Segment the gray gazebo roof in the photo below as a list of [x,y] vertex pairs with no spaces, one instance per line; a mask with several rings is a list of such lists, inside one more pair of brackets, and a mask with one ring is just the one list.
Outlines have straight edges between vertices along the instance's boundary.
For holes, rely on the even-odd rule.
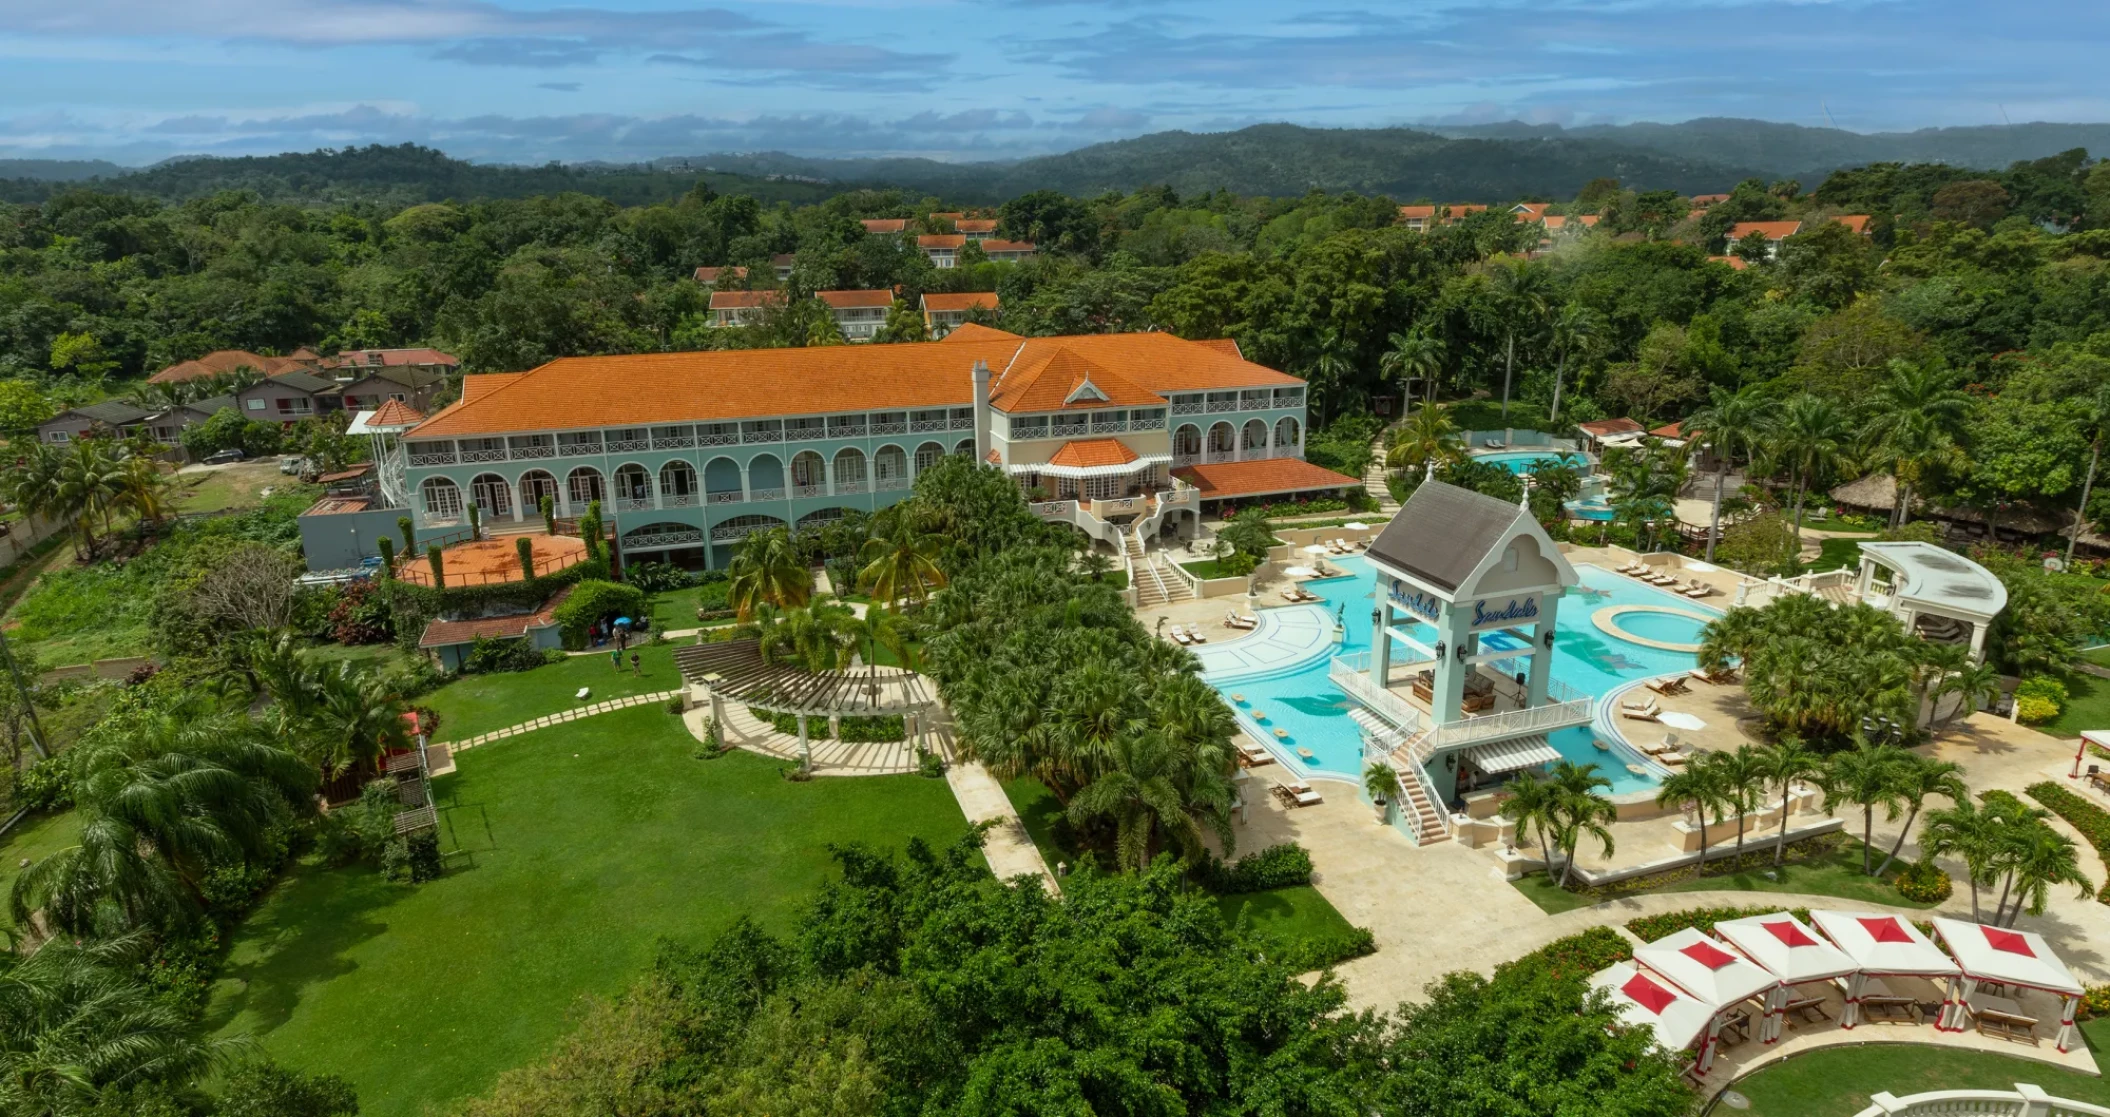
[[1431,479],[1418,487],[1391,522],[1368,547],[1366,554],[1390,566],[1448,590],[1456,590],[1501,542],[1525,510],[1514,504]]
[[1899,542],[1861,542],[1861,554],[1896,573],[1895,597],[1905,602],[1942,615],[1988,620],[2000,612],[2007,603],[2007,590],[1997,577],[1974,561],[1932,543],[1907,541]]
[[871,716],[921,711],[934,704],[920,674],[898,668],[867,666],[845,671],[811,672],[795,664],[765,661],[754,638],[676,648],[675,660],[686,682],[710,685],[715,693],[753,707],[784,713],[815,715]]

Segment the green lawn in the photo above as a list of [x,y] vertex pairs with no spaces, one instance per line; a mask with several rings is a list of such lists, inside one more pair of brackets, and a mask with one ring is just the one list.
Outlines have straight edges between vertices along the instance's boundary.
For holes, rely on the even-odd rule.
[[1512,398],[1506,422],[1502,416],[1502,401],[1498,397],[1484,400],[1461,400],[1444,404],[1452,422],[1461,430],[1533,430],[1571,438],[1572,423],[1559,423],[1560,429],[1549,419],[1545,410]]
[[[2068,672],[2060,676],[2068,691],[2068,701],[2057,718],[2036,727],[2042,731],[2059,737],[2074,738],[2083,730],[2110,728],[2110,680],[2078,672]],[[2091,658],[2102,653],[2089,653]]]
[[[1750,1100],[1751,1117],[1850,1117],[1869,1105],[1873,1093],[1885,1091],[1900,1097],[1915,1093],[1956,1089],[2012,1089],[2017,1082],[2033,1083],[2055,1096],[2098,1105],[2110,1105],[2110,1080],[2011,1056],[1906,1043],[1876,1043],[1820,1049],[1769,1066],[1734,1084],[1733,1088]],[[2110,1042],[2110,1019],[2092,1021],[2080,1027],[2100,1054],[2103,1043]]]
[[700,627],[696,614],[704,586],[692,586],[687,588],[651,595],[648,606],[653,628],[661,630],[682,629]]
[[[608,698],[677,689],[682,685],[671,654],[679,642],[632,645],[641,658],[642,677],[632,672],[626,653],[620,674],[611,667],[608,648],[523,672],[499,673],[470,676],[445,685],[416,701],[441,715],[440,739],[451,742]],[[583,686],[592,692],[584,704],[573,696]]]
[[854,840],[892,850],[911,837],[947,843],[964,830],[964,819],[944,782],[912,776],[784,781],[781,763],[738,751],[711,762],[692,759],[695,741],[663,710],[644,708],[609,714],[463,753],[457,773],[435,782],[443,814],[442,848],[463,850],[441,879],[419,886],[392,884],[371,871],[300,866],[234,937],[228,967],[215,989],[207,1025],[224,1035],[252,1032],[266,1052],[291,1067],[346,1076],[356,1087],[366,1117],[417,1117],[489,1087],[499,1072],[535,1059],[569,1029],[580,996],[613,994],[644,969],[661,937],[701,942],[743,913],[780,932],[833,867],[825,846]]
[[[0,901],[10,894],[22,860],[35,862],[74,843],[80,831],[81,819],[77,812],[68,811],[58,814],[27,818],[0,838]],[[0,903],[0,929],[13,927],[12,920],[5,903]]]
[[2110,667],[2110,645],[2082,652],[2080,659],[2097,666]]
[[1180,563],[1181,568],[1205,580],[1241,576],[1223,568],[1219,560],[1210,559],[1200,561]]
[[1254,893],[1222,895],[1215,898],[1226,922],[1236,923],[1242,914],[1249,918],[1253,931],[1278,940],[1293,941],[1322,937],[1336,937],[1350,933],[1354,928],[1315,888],[1305,885]]
[[178,512],[192,514],[247,510],[260,506],[266,498],[266,489],[273,496],[290,493],[305,493],[310,503],[322,493],[322,487],[302,485],[295,476],[279,473],[276,455],[227,467],[179,475],[172,503]]
[[1857,569],[1859,565],[1859,549],[1860,539],[1850,538],[1825,538],[1820,541],[1820,555],[1810,563],[1808,570],[1818,572],[1839,569]]
[[321,643],[308,648],[305,653],[310,659],[327,664],[349,663],[375,670],[384,670],[409,663],[411,656],[390,643],[349,646],[332,643]]
[[[1722,873],[1710,865],[1708,876],[1686,878],[1661,886],[1611,896],[1589,894],[1559,889],[1543,875],[1532,875],[1511,883],[1545,912],[1556,914],[1615,898],[1635,895],[1703,891],[1747,891],[1755,893],[1801,893],[1910,908],[1925,908],[1935,906],[1907,901],[1890,882],[1902,866],[1894,865],[1880,882],[1861,873],[1861,847],[1857,837],[1835,852],[1800,863],[1784,864],[1778,880],[1768,878],[1770,862],[1739,873]],[[1718,848],[1713,856],[1727,858],[1732,854]],[[1886,849],[1875,850],[1876,863],[1880,863]]]

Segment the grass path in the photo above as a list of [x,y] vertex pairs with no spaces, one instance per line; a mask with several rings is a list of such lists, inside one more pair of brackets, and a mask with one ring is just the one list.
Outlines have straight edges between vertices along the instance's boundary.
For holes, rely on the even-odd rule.
[[[1735,890],[1753,893],[1752,904],[1766,904],[1765,894],[1784,893],[1831,896],[1846,900],[1907,908],[1930,908],[1938,905],[1921,904],[1903,898],[1892,883],[1904,862],[1894,864],[1881,880],[1863,874],[1861,844],[1857,835],[1837,851],[1802,862],[1790,862],[1782,867],[1778,880],[1766,875],[1771,872],[1770,862],[1733,873],[1717,872],[1711,863],[1708,875],[1690,877],[1662,886],[1620,894],[1619,898],[1644,895],[1665,895],[1688,892]],[[1557,914],[1590,906],[1608,898],[1559,888],[1542,874],[1534,874],[1511,883],[1546,914]],[[1717,848],[1713,856],[1727,860],[1733,851]],[[1879,864],[1887,850],[1879,845],[1873,859]]]
[[225,976],[216,986],[207,1024],[221,1034],[253,1033],[267,1052],[294,1067],[343,1075],[356,1085],[366,1117],[415,1117],[488,1087],[501,1071],[535,1059],[566,1031],[579,996],[613,994],[645,968],[660,936],[700,942],[743,913],[779,930],[833,869],[825,846],[852,840],[895,849],[912,835],[943,843],[963,832],[965,822],[945,782],[911,776],[786,782],[777,762],[737,752],[712,761],[693,760],[694,740],[665,710],[646,706],[582,720],[462,754],[457,774],[435,781],[443,815],[442,846],[464,850],[441,879],[421,886],[393,884],[369,870],[300,866],[236,935]]
[[82,825],[79,814],[70,810],[58,814],[27,818],[0,838],[0,930],[14,926],[5,899],[11,892],[22,861],[35,862],[76,843]]
[[[603,700],[677,689],[682,685],[672,657],[676,643],[658,644],[644,643],[632,648],[640,657],[641,675],[632,671],[626,653],[620,673],[612,667],[607,648],[596,654],[576,656],[527,671],[469,676],[450,683],[418,700],[417,704],[431,707],[441,718],[440,741],[462,740]],[[581,686],[590,689],[590,698],[583,702],[574,697]]]

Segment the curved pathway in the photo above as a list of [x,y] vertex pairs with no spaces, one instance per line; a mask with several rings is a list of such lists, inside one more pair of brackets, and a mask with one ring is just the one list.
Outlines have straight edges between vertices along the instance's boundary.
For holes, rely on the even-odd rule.
[[456,753],[487,743],[508,738],[537,729],[549,727],[616,710],[655,703],[664,703],[677,697],[681,692],[677,690],[668,690],[596,702],[481,734],[460,741],[436,742]]

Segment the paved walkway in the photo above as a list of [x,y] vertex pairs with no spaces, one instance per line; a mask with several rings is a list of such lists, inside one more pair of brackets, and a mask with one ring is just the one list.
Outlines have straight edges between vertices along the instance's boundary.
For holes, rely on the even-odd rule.
[[999,782],[986,768],[978,763],[961,761],[948,766],[946,778],[969,822],[995,821],[986,836],[984,852],[994,874],[1002,881],[1022,876],[1036,876],[1052,893],[1060,894],[1061,889]]
[[[892,775],[916,772],[920,763],[913,745],[906,741],[878,742],[851,742],[815,738],[808,741],[812,775],[819,777]],[[777,759],[796,762],[803,759],[797,734],[782,733],[747,710],[742,703],[726,701],[726,723],[720,726],[725,743]],[[704,739],[704,720],[711,714],[708,704],[686,711],[682,717],[687,728],[699,741]],[[946,755],[942,737],[939,744],[940,755]]]
[[677,689],[625,697],[592,703],[559,713],[537,718],[505,728],[477,735],[462,741],[444,742],[455,753],[487,743],[508,738],[537,729],[553,726],[616,710],[657,703],[666,703],[681,694]]

